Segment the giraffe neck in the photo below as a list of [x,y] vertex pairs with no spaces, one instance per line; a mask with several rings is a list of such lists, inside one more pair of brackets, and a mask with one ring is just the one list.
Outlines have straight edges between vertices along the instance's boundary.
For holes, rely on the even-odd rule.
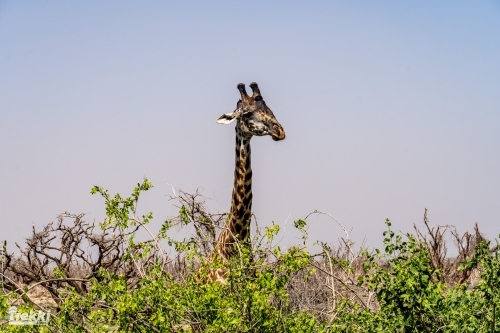
[[251,155],[250,138],[244,137],[237,126],[236,131],[235,161],[234,184],[232,195],[231,212],[230,210],[231,216],[229,227],[232,232],[236,235],[239,240],[243,240],[250,236],[250,226],[252,199],[252,180]]
[[227,230],[223,231],[219,239],[219,252],[223,258],[227,258],[234,254],[234,241],[243,241],[250,237],[251,205],[252,207],[252,181],[251,158],[250,138],[243,136],[237,123],[236,130],[235,162],[234,183],[230,212],[228,220]]

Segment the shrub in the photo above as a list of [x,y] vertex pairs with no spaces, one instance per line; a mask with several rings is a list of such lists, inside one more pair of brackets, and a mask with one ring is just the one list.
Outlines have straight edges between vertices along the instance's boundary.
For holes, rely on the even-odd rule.
[[[455,237],[473,245],[473,252],[464,246],[455,262],[443,255],[442,229],[430,229],[425,214],[424,223],[428,228],[430,239],[417,230],[415,235],[396,235],[391,229],[391,222],[387,219],[383,250],[353,252],[347,229],[341,226],[347,235],[337,247],[320,243],[320,252],[313,254],[308,251],[307,217],[293,224],[302,233],[303,244],[284,249],[273,243],[281,229],[275,224],[258,231],[252,240],[235,246],[237,256],[224,263],[217,259],[209,265],[204,260],[213,249],[227,215],[209,213],[200,194],[174,193],[173,198],[180,203],[178,216],[164,222],[156,236],[146,227],[153,216],[151,212],[138,217],[137,204],[141,194],[153,186],[147,179],[135,187],[130,197],[112,196],[103,188],[93,187],[92,193],[101,195],[105,201],[107,218],[98,225],[84,222],[83,215],[62,214],[56,224],[50,224],[38,232],[34,230],[18,257],[8,253],[5,245],[0,253],[2,284],[4,292],[0,294],[0,331],[27,332],[317,332],[499,332],[500,328],[495,323],[500,297],[500,260],[497,249],[481,237],[476,225],[476,243],[469,243],[473,236]],[[51,309],[50,322],[45,326],[14,326],[6,324],[12,304],[16,305],[19,313]],[[211,269],[222,267],[227,271],[227,282],[222,284],[205,279]],[[172,227],[183,228],[193,227],[193,237],[179,242],[171,236]],[[34,299],[32,290],[42,288],[56,301],[44,304]],[[144,228],[151,238],[143,242],[135,241],[138,228]],[[481,278],[477,284],[471,286],[470,275],[475,270],[481,270]],[[170,256],[161,247],[167,243],[173,250]]]

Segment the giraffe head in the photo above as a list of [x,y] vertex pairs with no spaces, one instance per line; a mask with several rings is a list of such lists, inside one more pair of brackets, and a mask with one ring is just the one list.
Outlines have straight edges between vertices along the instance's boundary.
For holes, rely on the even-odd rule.
[[285,133],[283,128],[276,118],[273,113],[264,101],[260,93],[257,83],[253,82],[249,85],[253,92],[252,96],[249,96],[246,91],[243,83],[238,84],[238,90],[240,91],[241,97],[237,104],[236,110],[229,114],[224,114],[215,121],[220,124],[229,124],[236,120],[237,120],[237,126],[243,135],[249,138],[255,135],[258,136],[270,135],[274,141],[284,140],[285,136]]

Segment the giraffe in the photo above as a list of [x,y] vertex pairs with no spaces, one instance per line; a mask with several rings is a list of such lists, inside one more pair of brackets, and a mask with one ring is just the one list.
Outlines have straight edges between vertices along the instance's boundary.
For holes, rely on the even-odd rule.
[[[253,136],[261,136],[270,135],[275,142],[285,139],[285,133],[283,128],[262,98],[257,83],[253,82],[249,85],[253,92],[252,97],[248,95],[245,89],[245,85],[241,82],[237,87],[241,96],[235,111],[229,114],[224,114],[215,121],[220,124],[229,124],[236,121],[236,137],[234,183],[230,211],[226,227],[221,233],[217,240],[214,251],[211,256],[212,261],[215,256],[219,256],[223,262],[236,254],[234,246],[235,242],[242,242],[250,238],[250,231],[252,196],[252,178],[250,141]],[[208,279],[224,283],[226,279],[226,271],[222,269],[209,271]]]

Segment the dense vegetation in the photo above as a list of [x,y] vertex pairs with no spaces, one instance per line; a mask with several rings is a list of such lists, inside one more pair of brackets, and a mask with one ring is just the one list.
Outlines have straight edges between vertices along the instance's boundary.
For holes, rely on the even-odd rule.
[[[228,276],[227,284],[206,281],[207,270],[222,266],[223,262],[216,262],[207,267],[205,260],[212,249],[226,218],[226,214],[211,214],[206,210],[202,195],[174,191],[172,198],[179,203],[179,216],[164,222],[158,234],[154,234],[146,227],[154,214],[137,215],[137,204],[141,193],[152,187],[147,178],[134,189],[131,197],[111,196],[104,188],[94,187],[91,192],[105,198],[107,219],[99,224],[86,222],[83,215],[62,214],[57,221],[38,231],[34,229],[24,248],[19,246],[20,256],[13,256],[4,244],[0,254],[0,331],[15,332],[329,332],[500,332],[500,324],[494,325],[500,303],[500,263],[498,240],[493,244],[482,237],[476,225],[475,233],[459,235],[450,227],[430,227],[425,215],[426,234],[415,228],[415,234],[400,235],[393,233],[389,219],[384,234],[384,249],[370,252],[365,250],[353,251],[348,232],[338,245],[320,243],[319,253],[308,252],[307,218],[295,221],[294,226],[302,233],[303,243],[283,250],[276,241],[281,229],[276,224],[256,232],[249,245],[237,244],[238,256],[226,264]],[[15,304],[19,313],[51,310],[49,324],[40,326],[9,326],[9,310]],[[459,252],[457,258],[447,258],[445,236],[450,231]],[[194,234],[190,239],[179,241],[171,237],[173,228],[192,228]],[[151,240],[140,242],[134,239],[139,228],[145,228]],[[167,253],[161,246],[172,249]]]

